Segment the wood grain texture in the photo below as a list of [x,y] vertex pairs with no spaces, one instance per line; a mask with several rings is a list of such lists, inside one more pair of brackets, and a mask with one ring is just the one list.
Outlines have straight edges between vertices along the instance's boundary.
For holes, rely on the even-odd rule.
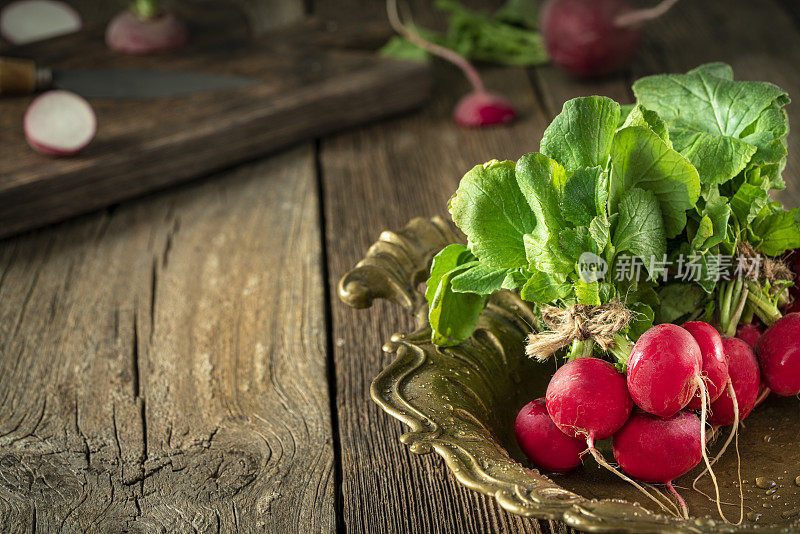
[[124,100],[91,99],[99,124],[97,137],[82,154],[69,158],[54,158],[37,154],[27,146],[22,129],[23,115],[32,96],[0,99],[0,236],[92,210],[156,189],[215,171],[301,141],[415,107],[427,98],[430,82],[426,66],[380,58],[368,52],[327,50],[309,46],[303,35],[318,35],[319,29],[303,25],[294,30],[292,40],[266,39],[248,43],[246,29],[226,7],[213,27],[209,21],[195,28],[189,46],[173,54],[148,57],[124,57],[106,50],[99,31],[90,31],[32,45],[9,52],[57,68],[109,68],[194,70],[251,77],[256,84],[222,93],[208,92],[167,98]]
[[[564,101],[581,95],[604,94],[626,104],[633,101],[630,85],[635,75],[663,70],[684,71],[703,61],[730,60],[743,78],[775,80],[792,93],[800,96],[800,85],[790,79],[796,71],[786,72],[777,66],[800,49],[795,44],[792,53],[780,51],[782,45],[772,43],[770,19],[782,16],[772,5],[756,18],[761,26],[742,42],[736,32],[745,33],[759,7],[739,0],[732,6],[691,2],[676,9],[661,23],[648,26],[651,33],[635,71],[599,80],[579,81],[550,66],[530,70],[527,77],[520,69],[485,69],[488,87],[502,88],[523,110],[522,118],[513,127],[470,131],[455,128],[448,118],[456,98],[467,90],[465,82],[447,66],[438,65],[436,101],[417,116],[340,135],[322,143],[320,155],[323,181],[330,284],[335,284],[385,228],[399,229],[413,216],[446,215],[446,203],[463,173],[475,164],[494,158],[514,158],[536,149],[546,123],[559,112]],[[521,520],[504,513],[495,503],[458,485],[441,460],[432,455],[415,457],[398,440],[406,428],[370,404],[368,385],[377,373],[387,365],[390,355],[382,355],[378,348],[396,329],[412,327],[410,318],[393,306],[381,303],[368,312],[347,309],[333,298],[332,311],[339,425],[341,437],[345,526],[349,531],[440,532],[560,532],[566,530],[563,524]],[[427,25],[436,25],[436,17],[419,4],[413,5],[414,18]],[[791,159],[786,175],[797,191],[799,167]],[[780,29],[791,43],[799,34],[782,19]],[[728,28],[722,36],[709,33],[708,26]],[[799,137],[790,142],[790,150],[800,154]],[[671,61],[653,66],[653,56]],[[770,69],[752,64],[764,60]],[[347,156],[354,152],[362,155],[358,160]],[[758,59],[745,59],[756,50]]]
[[12,532],[177,532],[330,531],[334,529],[334,461],[326,370],[324,308],[313,148],[304,147],[195,186],[0,243],[0,530]]
[[[446,215],[446,203],[464,172],[477,163],[493,158],[516,159],[536,145],[548,120],[524,69],[485,69],[487,86],[501,88],[519,107],[523,118],[512,126],[483,130],[466,130],[456,127],[449,118],[457,97],[468,90],[464,78],[445,66],[437,71],[435,102],[422,113],[337,136],[321,143],[320,156],[331,288],[385,228],[399,229],[413,216]],[[369,398],[369,385],[391,356],[381,354],[380,347],[398,327],[411,327],[411,318],[398,308],[379,303],[367,312],[348,309],[333,294],[332,319],[342,470],[343,515],[347,532],[433,532],[450,533],[519,532],[568,532],[564,525],[519,518],[499,509],[494,501],[459,485],[435,455],[416,457],[398,442],[405,427],[382,412]],[[415,3],[414,19],[423,23],[437,23],[429,4]],[[338,2],[328,4],[327,9],[346,9]],[[314,6],[325,14],[325,3],[319,2]]]

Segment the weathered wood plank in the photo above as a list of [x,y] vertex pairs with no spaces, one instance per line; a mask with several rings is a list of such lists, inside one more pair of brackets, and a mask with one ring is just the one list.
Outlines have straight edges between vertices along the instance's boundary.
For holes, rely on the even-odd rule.
[[[493,158],[514,159],[537,147],[547,118],[524,69],[485,69],[487,85],[503,91],[518,105],[523,116],[514,126],[480,130],[466,130],[456,127],[449,118],[457,98],[467,92],[467,84],[457,72],[439,65],[436,100],[421,113],[338,136],[321,143],[320,158],[324,192],[327,241],[331,287],[357,261],[383,228],[400,228],[413,216],[446,215],[446,203],[464,172],[477,163]],[[563,525],[519,518],[500,509],[494,501],[459,485],[436,455],[414,456],[398,440],[407,428],[384,413],[369,398],[369,384],[391,357],[380,352],[380,347],[394,331],[410,328],[412,322],[402,311],[381,303],[369,311],[349,310],[333,294],[332,318],[339,426],[342,453],[343,515],[348,532],[437,532],[470,533],[497,532],[567,532]],[[429,7],[417,3],[414,8],[414,19],[427,25],[437,22]],[[329,3],[327,8],[343,9],[340,3]],[[325,3],[318,3],[316,7],[325,10]]]
[[328,531],[335,529],[334,461],[326,371],[324,303],[313,147],[306,146],[216,179],[0,243],[0,523],[5,531],[144,531],[149,532]]

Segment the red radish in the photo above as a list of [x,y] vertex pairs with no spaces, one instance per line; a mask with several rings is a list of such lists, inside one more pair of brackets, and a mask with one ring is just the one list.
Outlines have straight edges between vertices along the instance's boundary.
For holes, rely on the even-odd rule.
[[110,22],[106,29],[106,43],[109,48],[118,52],[134,55],[141,55],[172,50],[182,47],[187,41],[187,31],[184,23],[177,18],[172,13],[159,11],[154,0],[137,0],[131,8],[116,15]]
[[[699,321],[686,322],[682,327],[692,335],[700,347],[702,359],[702,367],[701,372],[704,378],[708,394],[708,402],[713,402],[722,394],[729,379],[728,364],[724,351],[722,338],[714,327],[707,323]],[[687,406],[690,410],[701,410],[701,400],[699,395],[695,395]]]
[[757,341],[762,334],[762,330],[754,323],[747,323],[739,325],[736,335],[736,337],[744,341],[752,348],[754,348]]
[[409,41],[430,53],[439,57],[457,66],[468,79],[473,87],[473,91],[464,96],[457,104],[453,114],[454,122],[460,126],[467,127],[479,127],[511,122],[516,116],[516,110],[508,99],[499,94],[488,92],[478,72],[470,62],[455,51],[428,41],[418,34],[405,27],[399,17],[396,0],[387,0],[387,11],[390,23],[397,32]]
[[699,374],[702,361],[701,349],[693,337],[687,330],[672,324],[662,324],[653,327],[640,336],[633,348],[628,362],[627,385],[634,403],[646,412],[663,417],[671,417],[687,405],[702,382]]
[[633,9],[629,0],[551,0],[544,5],[540,14],[540,28],[547,52],[553,63],[578,76],[593,77],[605,75],[622,69],[630,65],[637,53],[642,39],[641,22],[658,17],[667,11],[678,0],[665,0],[651,9]]
[[475,127],[510,122],[515,118],[516,112],[510,101],[500,95],[489,93],[483,91],[473,92],[463,97],[458,103],[454,111],[453,118],[458,125],[466,127]]
[[778,395],[787,396],[800,394],[800,313],[790,313],[777,321],[760,337],[756,344],[755,348],[764,382],[769,389]]
[[653,483],[667,483],[683,475],[699,464],[702,459],[702,445],[700,439],[700,419],[692,412],[683,410],[668,418],[662,418],[642,411],[636,410],[622,428],[614,434],[612,443],[614,456],[623,471],[640,480]]
[[529,403],[520,410],[515,422],[515,434],[519,446],[532,463],[544,470],[563,473],[574,470],[581,465],[581,455],[587,448],[585,440],[567,436],[557,428],[548,414],[544,398],[539,398]]
[[626,424],[614,434],[612,444],[614,457],[624,472],[640,480],[653,483],[665,483],[678,500],[684,512],[684,516],[688,517],[688,510],[684,501],[672,486],[672,481],[688,472],[700,463],[703,456],[703,443],[701,437],[701,422],[693,412],[681,411],[668,418],[663,418],[637,410],[632,415]]
[[73,155],[84,149],[95,136],[97,123],[95,114],[89,103],[77,94],[61,90],[53,90],[40,95],[31,102],[24,116],[24,129],[27,140],[31,147],[44,154],[59,156]]
[[[750,346],[742,339],[725,337],[723,341],[724,350],[728,358],[730,381],[738,409],[738,419],[742,422],[752,410],[759,392],[761,376],[756,358]],[[727,426],[735,423],[736,417],[734,402],[729,390],[726,390],[711,406],[710,410],[709,423],[714,426]]]
[[[643,333],[633,347],[628,363],[627,384],[634,402],[647,413],[664,418],[671,418],[689,403],[699,388],[701,417],[699,432],[701,447],[701,455],[714,483],[718,511],[721,517],[725,519],[720,503],[719,490],[711,465],[705,450],[705,427],[708,408],[708,392],[700,373],[703,360],[700,345],[688,330],[672,324],[660,324]],[[685,503],[670,485],[671,490],[683,507],[685,516],[687,516]],[[697,333],[702,330],[696,327]]]
[[549,384],[546,393],[547,410],[554,423],[563,432],[572,437],[582,436],[592,441],[605,439],[609,437],[626,422],[632,408],[632,402],[626,386],[624,376],[616,370],[612,364],[596,358],[586,357],[574,360],[564,365],[556,371]]
[[12,45],[21,45],[75,32],[81,29],[82,21],[78,12],[66,3],[55,0],[19,0],[6,5],[0,12],[0,35]]
[[580,436],[584,438],[589,451],[598,464],[627,481],[669,513],[673,513],[663,503],[634,481],[620,472],[605,460],[595,446],[595,440],[606,439],[615,433],[626,421],[631,413],[632,401],[628,393],[624,377],[609,362],[591,357],[583,357],[571,361],[559,368],[553,376],[548,386],[545,398],[547,411],[556,427],[567,436],[574,437]]

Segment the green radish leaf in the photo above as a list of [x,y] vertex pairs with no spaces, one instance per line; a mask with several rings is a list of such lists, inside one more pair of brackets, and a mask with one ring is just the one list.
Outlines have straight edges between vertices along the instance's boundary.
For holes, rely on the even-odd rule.
[[589,232],[595,242],[598,246],[598,250],[601,254],[610,242],[610,220],[604,215],[599,215],[591,221],[589,228]]
[[[707,202],[702,210],[697,209],[701,217],[697,225],[691,243],[691,250],[703,251],[718,245],[726,239],[729,228],[728,224],[731,214],[731,207],[728,200],[716,194]],[[689,235],[693,235],[690,230]]]
[[620,106],[620,117],[618,121],[617,128],[621,128],[627,119],[630,114],[637,105],[635,104],[626,104]]
[[791,249],[800,248],[800,207],[789,211],[779,208],[754,224],[753,231],[759,238],[756,244],[763,254],[770,256],[780,255]]
[[583,169],[577,169],[565,184],[560,204],[564,218],[575,226],[588,226],[594,217],[598,214],[597,203],[598,189],[605,185],[601,177],[603,171],[599,166]]
[[462,245],[450,245],[438,253],[433,260],[430,277],[427,283],[426,297],[429,304],[429,320],[432,330],[432,343],[441,346],[450,346],[458,344],[469,337],[477,324],[481,313],[485,307],[488,297],[469,293],[457,293],[452,291],[451,279],[475,265],[475,257]]
[[565,281],[558,279],[540,271],[535,271],[522,288],[520,295],[522,299],[531,302],[541,304],[549,304],[568,297],[572,290],[571,284]]
[[[651,259],[661,262],[666,252],[666,241],[664,225],[657,198],[652,192],[633,187],[624,195],[619,203],[619,216],[612,240],[618,254],[626,251],[642,259],[645,268],[650,269]],[[650,272],[654,276],[658,273]]]
[[484,295],[489,295],[502,288],[507,276],[509,273],[509,269],[500,269],[484,265],[479,262],[475,262],[471,267],[452,278],[451,283],[452,291],[460,293],[474,293]]
[[572,173],[579,168],[605,166],[608,160],[612,140],[619,121],[620,107],[618,103],[608,97],[590,96],[572,99],[565,103],[561,112],[545,130],[540,146],[540,152],[556,161]]
[[758,120],[762,112],[776,102],[781,106],[788,102],[786,92],[774,85],[766,82],[734,81],[718,75],[724,70],[726,76],[730,72],[719,64],[712,67],[705,66],[683,75],[670,74],[651,76],[640,79],[634,83],[633,90],[638,102],[646,107],[655,111],[672,127],[673,123],[686,130],[705,132],[715,135],[738,137],[753,123]]
[[559,244],[566,257],[570,259],[573,266],[579,259],[582,254],[586,252],[590,252],[596,254],[599,252],[598,245],[591,235],[588,228],[584,227],[570,228],[562,230],[559,236]]
[[686,157],[698,171],[700,179],[703,184],[720,184],[725,183],[744,170],[757,150],[757,147],[737,138],[726,136],[717,136],[704,132],[684,130],[678,129],[673,136],[674,148]]
[[627,305],[633,315],[628,327],[628,335],[631,340],[636,341],[642,334],[653,326],[655,316],[653,308],[649,305],[639,301],[635,301]]
[[663,216],[666,236],[670,238],[677,236],[686,225],[686,211],[694,206],[700,195],[700,183],[696,169],[680,154],[666,145],[664,141],[648,128],[636,126],[621,129],[614,138],[611,157],[612,169],[609,200],[610,212],[615,212],[624,193],[635,187],[650,191],[656,196]]
[[466,246],[459,244],[452,244],[447,246],[435,255],[432,261],[430,275],[426,283],[426,291],[425,295],[426,299],[430,305],[436,292],[442,277],[457,267],[477,261],[477,259],[469,250]]
[[656,112],[649,110],[643,106],[637,104],[630,112],[621,128],[633,126],[639,126],[648,128],[658,135],[671,149],[673,145],[670,140],[668,128],[666,124]]
[[722,62],[712,62],[700,66],[687,72],[687,74],[704,74],[708,76],[716,76],[716,77],[728,80],[733,80],[733,70],[731,66]]
[[547,232],[543,236],[525,235],[524,237],[525,249],[529,263],[534,269],[542,271],[549,274],[557,275],[559,274],[564,275],[574,271],[574,262],[563,250],[559,241],[559,236]]
[[593,306],[598,306],[602,304],[600,296],[600,285],[598,281],[589,282],[585,282],[582,278],[578,278],[574,285],[577,302],[581,304]]
[[515,174],[515,163],[510,161],[501,162],[493,160],[482,165],[476,166],[463,177],[455,194],[451,199],[449,207],[454,222],[467,237],[470,250],[488,267],[511,269],[525,266],[527,262],[525,246],[523,236],[532,232],[536,225],[536,218],[519,188]]
[[525,285],[531,274],[526,269],[520,268],[521,269],[512,270],[508,272],[501,286],[504,289],[515,291]]
[[658,291],[660,306],[655,310],[654,319],[654,324],[671,323],[678,323],[680,319],[683,319],[701,309],[703,301],[706,297],[702,289],[697,284],[676,283],[672,283],[661,287]]
[[769,201],[768,193],[763,189],[747,183],[743,183],[738,190],[730,200],[730,208],[737,219],[743,226],[752,223],[758,214],[766,205]]

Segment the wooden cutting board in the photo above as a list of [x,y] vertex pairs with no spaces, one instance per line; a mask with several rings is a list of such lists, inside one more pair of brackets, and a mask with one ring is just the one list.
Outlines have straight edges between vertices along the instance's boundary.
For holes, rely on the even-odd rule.
[[28,147],[22,129],[23,114],[32,96],[0,98],[0,237],[98,208],[254,158],[299,141],[316,137],[420,106],[429,97],[431,81],[427,65],[384,59],[368,51],[343,47],[378,43],[388,36],[387,28],[354,24],[347,27],[312,20],[256,40],[249,39],[243,18],[228,8],[215,13],[206,6],[203,18],[190,25],[191,44],[181,51],[152,57],[127,57],[110,52],[104,46],[101,28],[2,52],[6,55],[31,58],[54,68],[112,68],[190,70],[245,76],[257,79],[257,84],[232,91],[147,100],[90,100],[98,116],[98,136],[82,154],[67,158],[54,158],[38,154]]

